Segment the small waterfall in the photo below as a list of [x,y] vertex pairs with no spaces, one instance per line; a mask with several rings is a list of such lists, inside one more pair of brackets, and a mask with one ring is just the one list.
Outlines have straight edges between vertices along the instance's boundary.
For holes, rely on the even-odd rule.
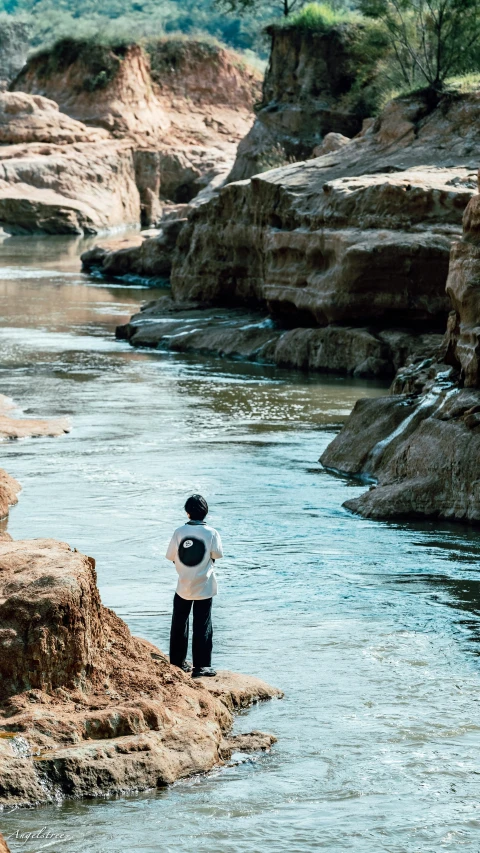
[[[393,432],[376,444],[369,455],[367,464],[371,470],[375,467],[381,456],[385,450],[389,445],[406,431],[414,419],[426,409],[433,407],[432,415],[454,394],[458,393],[459,388],[453,388],[445,393],[445,389],[441,383],[436,383],[427,393],[420,403],[409,416],[402,421]],[[437,406],[434,404],[439,401]]]

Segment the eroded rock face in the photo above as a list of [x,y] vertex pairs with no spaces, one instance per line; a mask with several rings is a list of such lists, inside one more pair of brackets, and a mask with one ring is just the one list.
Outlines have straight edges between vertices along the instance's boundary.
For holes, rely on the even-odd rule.
[[167,220],[161,223],[162,227],[156,231],[152,230],[147,236],[140,235],[130,238],[107,241],[92,248],[81,255],[83,271],[101,273],[103,276],[145,278],[167,282],[170,277],[172,258],[179,232],[186,222],[185,218]]
[[9,145],[34,142],[51,143],[60,145],[77,142],[93,142],[108,138],[108,133],[92,129],[60,112],[57,104],[53,101],[37,95],[28,95],[21,92],[5,92],[0,94],[0,143]]
[[206,299],[223,303],[267,304],[275,314],[288,314],[293,325],[297,319],[320,325],[331,323],[376,323],[383,327],[424,322],[431,328],[444,324],[449,305],[444,291],[452,236],[459,233],[463,211],[473,193],[474,172],[462,167],[449,169],[417,168],[397,174],[366,175],[328,180],[330,154],[318,160],[261,175],[223,188],[216,198],[194,211],[180,237],[172,274],[173,293],[177,299]]
[[324,32],[316,32],[306,28],[282,27],[273,25],[267,29],[271,39],[270,61],[265,75],[262,98],[256,109],[256,120],[251,130],[239,145],[236,159],[229,181],[236,181],[251,177],[266,169],[272,157],[299,160],[311,156],[313,150],[322,143],[323,137],[330,133],[349,138],[360,132],[363,119],[369,115],[373,105],[362,91],[359,69],[362,63],[370,65],[367,76],[370,87],[375,76],[375,63],[366,52],[358,49],[358,39],[361,35],[361,26],[340,25]]
[[451,251],[449,274],[447,282],[447,290],[453,309],[447,328],[447,351],[446,360],[460,370],[461,379],[466,387],[480,387],[480,207],[480,196],[475,196],[468,205],[464,217],[464,237],[462,241],[454,244]]
[[454,309],[449,318],[446,336],[440,352],[426,360],[413,361],[397,373],[389,397],[358,402],[345,426],[321,457],[321,464],[348,474],[373,479],[378,484],[360,497],[346,503],[347,508],[372,518],[411,517],[436,517],[479,524],[480,520],[480,378],[478,366],[480,317],[479,250],[477,231],[478,195],[468,205],[464,218],[464,239],[453,245],[447,287]]
[[50,49],[32,56],[13,84],[15,90],[46,97],[56,102],[67,115],[88,125],[103,129],[115,138],[128,138],[134,147],[138,185],[142,199],[143,224],[152,225],[160,218],[159,199],[182,203],[188,201],[220,174],[224,180],[232,167],[237,143],[248,132],[253,120],[253,106],[260,88],[260,79],[256,72],[241,63],[231,51],[193,41],[182,41],[174,38],[154,41],[147,45],[147,51],[137,45],[107,47],[80,40],[65,39]]
[[5,518],[8,514],[10,507],[16,504],[18,500],[18,494],[21,489],[21,487],[17,480],[12,477],[2,469],[0,469],[0,519]]
[[260,732],[231,739],[232,710],[281,693],[258,679],[222,672],[212,679],[196,681],[168,663],[166,656],[147,641],[132,637],[126,625],[110,610],[102,606],[96,585],[94,561],[66,545],[49,539],[18,542],[0,542],[0,643],[3,650],[0,665],[0,803],[23,805],[51,802],[60,797],[95,796],[161,786],[192,773],[206,771],[228,759],[234,749],[267,749],[276,738]]

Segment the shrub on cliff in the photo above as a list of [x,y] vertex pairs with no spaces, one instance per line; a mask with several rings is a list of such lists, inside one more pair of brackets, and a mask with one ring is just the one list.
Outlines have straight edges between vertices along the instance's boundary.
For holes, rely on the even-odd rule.
[[426,86],[439,91],[448,77],[478,69],[480,58],[480,0],[359,0],[359,8],[367,16],[381,22],[391,46],[391,79],[400,78],[404,86],[411,89],[417,86]]
[[80,62],[84,65],[87,72],[84,79],[83,86],[84,90],[92,92],[106,87],[115,76],[129,44],[125,41],[114,44],[104,44],[100,40],[86,39],[64,38],[56,42],[51,48],[38,51],[35,58],[42,69],[42,73],[46,78],[51,74],[64,71],[75,62]]

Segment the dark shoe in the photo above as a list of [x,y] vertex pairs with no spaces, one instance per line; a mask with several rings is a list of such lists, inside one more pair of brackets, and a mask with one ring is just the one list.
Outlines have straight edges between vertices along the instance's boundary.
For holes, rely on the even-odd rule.
[[194,668],[192,674],[192,678],[209,677],[213,677],[217,674],[215,670],[210,667],[202,667],[200,668]]
[[186,660],[181,664],[176,666],[181,669],[185,672],[188,673],[192,672],[192,665]]

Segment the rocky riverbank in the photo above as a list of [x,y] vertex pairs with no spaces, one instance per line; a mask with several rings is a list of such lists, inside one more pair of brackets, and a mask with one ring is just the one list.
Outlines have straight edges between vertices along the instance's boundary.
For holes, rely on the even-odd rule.
[[373,328],[332,325],[321,328],[299,328],[287,329],[263,312],[242,309],[215,307],[208,303],[174,301],[169,294],[147,305],[126,324],[116,328],[117,338],[129,341],[133,346],[154,348],[174,352],[198,353],[259,362],[286,368],[348,374],[356,377],[385,379],[393,377],[397,369],[414,353],[418,356],[427,356],[440,342],[442,336],[398,330],[378,332]]
[[170,664],[164,654],[149,642],[132,636],[124,622],[101,603],[97,587],[94,560],[61,543],[50,540],[0,541],[1,626],[0,687],[0,804],[24,806],[58,801],[62,797],[97,796],[160,787],[185,776],[206,771],[229,760],[233,751],[268,749],[276,738],[258,731],[232,736],[233,711],[263,699],[281,696],[281,692],[257,679],[223,671],[214,678],[195,680]]
[[453,307],[441,351],[427,359],[413,360],[397,374],[389,396],[375,400],[363,400],[358,402],[345,426],[321,457],[324,467],[375,482],[367,493],[345,504],[347,508],[372,518],[421,517],[437,517],[480,524],[480,371],[479,367],[480,311],[479,293],[480,233],[478,216],[480,198],[477,194],[465,210],[463,239],[452,246],[447,289]]
[[[54,802],[66,797],[90,797],[160,787],[185,776],[206,771],[229,760],[234,751],[267,750],[275,741],[275,736],[257,731],[239,735],[231,734],[235,712],[258,701],[281,696],[281,692],[258,679],[221,670],[215,678],[195,680],[170,664],[167,657],[149,642],[132,636],[126,624],[114,612],[102,605],[96,582],[95,561],[65,543],[48,540],[13,541],[5,531],[0,537],[0,806],[29,806]],[[69,427],[64,421],[15,420],[3,414],[0,428],[6,436],[3,421],[9,421],[8,436],[59,435]],[[0,514],[5,517],[21,486],[4,471],[0,471]],[[12,404],[4,397],[0,402],[7,414]]]
[[[118,332],[134,344],[245,355],[285,366],[341,372],[365,377],[388,378],[411,357],[423,356],[440,346],[449,308],[445,287],[451,243],[460,237],[463,211],[476,190],[476,172],[469,133],[476,134],[477,95],[446,96],[433,108],[420,96],[390,102],[372,127],[334,151],[310,161],[278,169],[222,187],[211,200],[167,222],[156,236],[146,238],[138,245],[94,249],[83,257],[85,269],[97,268],[103,275],[153,276],[157,269],[166,280],[170,271],[174,304],[164,299],[149,307]],[[255,322],[262,324],[261,340],[238,324],[233,313],[226,341],[226,314],[221,315],[222,334],[219,338],[215,313],[219,308],[258,312]],[[172,314],[195,308],[205,318],[205,307],[214,308],[211,320],[187,336],[188,327],[172,329]]]

